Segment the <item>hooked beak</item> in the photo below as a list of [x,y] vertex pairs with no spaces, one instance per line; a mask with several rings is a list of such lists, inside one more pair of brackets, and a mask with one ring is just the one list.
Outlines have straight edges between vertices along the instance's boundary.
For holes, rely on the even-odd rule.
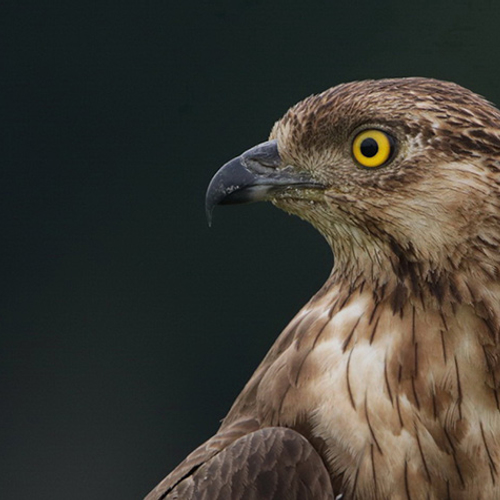
[[283,191],[289,188],[323,188],[321,184],[313,179],[307,172],[299,172],[292,166],[283,166],[279,153],[276,140],[272,140],[260,144],[252,148],[225,164],[215,175],[210,182],[206,195],[206,212],[209,225],[211,225],[212,213],[215,205],[232,204],[237,204],[268,200],[279,191]]

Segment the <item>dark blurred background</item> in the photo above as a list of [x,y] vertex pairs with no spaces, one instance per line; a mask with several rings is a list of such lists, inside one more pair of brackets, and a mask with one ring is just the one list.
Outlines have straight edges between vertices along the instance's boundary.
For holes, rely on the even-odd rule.
[[431,76],[458,82],[500,104],[500,3],[491,0],[403,2],[399,0],[350,2],[249,0],[32,2],[3,0],[0,9],[0,220],[2,240],[0,266],[0,495],[2,499],[140,499],[191,450],[211,435],[244,384],[283,327],[326,279],[333,261],[326,243],[308,225],[267,205],[221,208],[215,212],[213,229],[206,227],[203,194],[212,175],[225,161],[266,138],[274,122],[296,101],[346,80],[395,76]]

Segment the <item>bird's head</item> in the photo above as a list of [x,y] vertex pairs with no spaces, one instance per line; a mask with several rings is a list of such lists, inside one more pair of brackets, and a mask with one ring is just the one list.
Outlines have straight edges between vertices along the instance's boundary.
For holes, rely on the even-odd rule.
[[210,214],[215,204],[265,200],[312,223],[325,237],[334,251],[337,271],[354,280],[360,278],[376,280],[379,285],[392,280],[415,280],[415,274],[424,279],[465,268],[473,262],[488,275],[497,276],[500,260],[496,253],[500,240],[500,112],[481,97],[455,84],[422,78],[406,78],[355,82],[341,85],[307,98],[290,109],[274,126],[269,141],[252,148],[227,164],[214,176],[207,193],[207,210]]

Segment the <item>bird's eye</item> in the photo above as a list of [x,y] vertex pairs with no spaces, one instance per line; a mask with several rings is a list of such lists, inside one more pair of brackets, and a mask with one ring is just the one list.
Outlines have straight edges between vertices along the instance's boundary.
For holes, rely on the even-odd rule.
[[364,167],[373,168],[381,166],[391,158],[394,150],[394,139],[383,131],[374,129],[370,129],[359,133],[355,138],[352,145],[352,152],[354,157],[359,164]]

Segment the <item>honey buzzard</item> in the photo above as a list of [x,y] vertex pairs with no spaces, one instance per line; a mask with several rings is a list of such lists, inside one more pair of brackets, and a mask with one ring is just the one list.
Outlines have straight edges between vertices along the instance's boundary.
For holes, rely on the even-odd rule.
[[274,126],[269,139],[221,167],[206,192],[208,213],[215,205],[264,200],[311,223],[325,238],[334,252],[335,266],[325,284],[280,335],[235,402],[215,436],[191,453],[146,499],[261,499],[411,499],[500,499],[500,406],[498,390],[500,379],[500,112],[484,99],[456,84],[423,78],[403,78],[346,83],[307,98],[290,109]]

